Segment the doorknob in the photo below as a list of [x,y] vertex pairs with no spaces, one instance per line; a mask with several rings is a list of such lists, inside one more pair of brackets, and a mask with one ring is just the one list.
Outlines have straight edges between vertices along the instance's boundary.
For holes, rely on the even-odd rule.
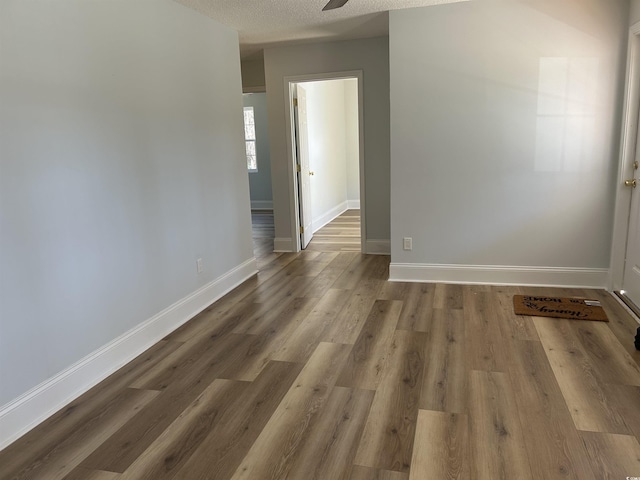
[[311,176],[315,175],[315,172],[311,171],[309,171],[309,175]]
[[637,179],[634,178],[634,179],[624,181],[625,186],[636,188],[638,181],[637,183]]

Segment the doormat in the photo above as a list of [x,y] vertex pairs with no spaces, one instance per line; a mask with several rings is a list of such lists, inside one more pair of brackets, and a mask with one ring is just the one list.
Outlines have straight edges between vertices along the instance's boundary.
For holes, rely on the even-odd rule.
[[606,314],[599,301],[579,298],[551,297],[537,296],[514,295],[513,299],[514,303],[514,310],[516,315],[555,317],[560,318],[580,320],[600,321],[609,322]]

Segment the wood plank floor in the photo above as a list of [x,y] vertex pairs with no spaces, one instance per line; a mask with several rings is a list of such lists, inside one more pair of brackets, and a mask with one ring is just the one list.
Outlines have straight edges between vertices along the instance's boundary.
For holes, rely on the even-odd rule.
[[252,224],[252,236],[254,249],[254,253],[258,258],[273,251],[273,243],[275,235],[274,218],[273,211],[269,210],[252,210],[251,214]]
[[348,210],[314,233],[313,237],[307,248],[310,251],[319,251],[323,252],[336,251],[350,251],[361,252],[361,235],[360,210]]
[[[329,248],[277,255],[266,247],[258,252],[259,273],[0,453],[0,479],[217,479],[350,479],[354,480],[497,479],[620,479],[640,475],[640,353],[632,347],[636,323],[607,292],[567,289],[387,283],[389,258]],[[511,300],[513,294],[588,296],[602,300],[611,322],[603,323],[513,316]]]

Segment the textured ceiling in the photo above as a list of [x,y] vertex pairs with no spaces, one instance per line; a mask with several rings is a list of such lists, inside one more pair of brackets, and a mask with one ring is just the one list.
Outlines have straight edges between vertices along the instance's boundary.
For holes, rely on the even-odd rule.
[[391,10],[459,2],[469,0],[351,0],[342,8],[323,12],[322,9],[329,0],[175,0],[180,3],[196,10],[238,31],[240,37],[241,55],[245,57],[268,46],[286,43],[297,43],[314,40],[335,40],[372,37],[388,34],[388,11]]

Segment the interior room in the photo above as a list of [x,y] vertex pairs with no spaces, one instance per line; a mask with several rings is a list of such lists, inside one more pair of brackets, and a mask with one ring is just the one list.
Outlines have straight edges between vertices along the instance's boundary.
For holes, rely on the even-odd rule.
[[59,479],[350,479],[354,480],[640,478],[640,52],[640,0],[248,0],[240,3],[211,0],[0,0],[0,478]]

